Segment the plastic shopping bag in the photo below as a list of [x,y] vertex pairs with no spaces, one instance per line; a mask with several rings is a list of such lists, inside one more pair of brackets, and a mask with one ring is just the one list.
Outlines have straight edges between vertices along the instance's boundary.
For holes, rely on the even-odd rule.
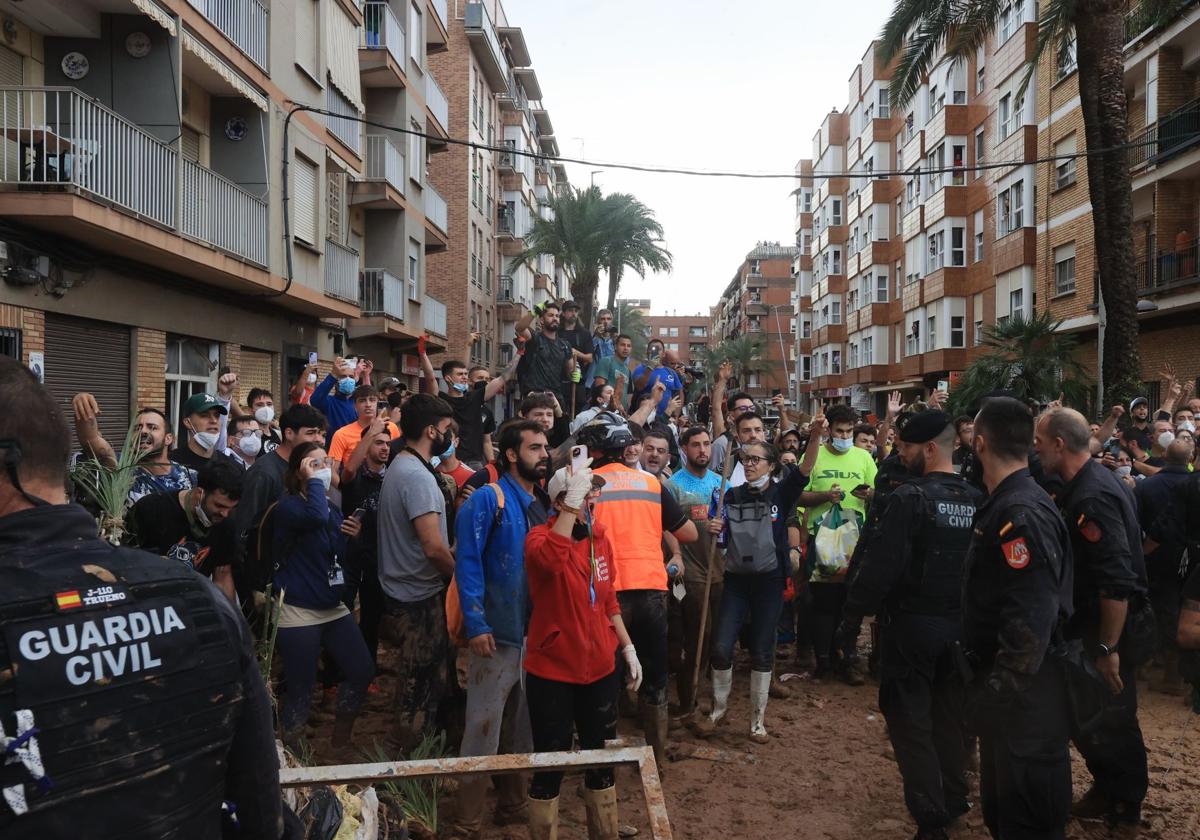
[[834,504],[818,521],[815,537],[816,560],[811,582],[835,582],[844,578],[860,534],[859,522],[856,513],[844,511],[839,504]]

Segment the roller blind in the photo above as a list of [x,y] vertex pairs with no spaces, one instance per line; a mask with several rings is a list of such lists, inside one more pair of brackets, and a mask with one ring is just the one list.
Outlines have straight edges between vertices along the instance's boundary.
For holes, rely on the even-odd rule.
[[293,193],[292,197],[294,218],[293,233],[294,237],[311,245],[316,245],[318,234],[318,167],[313,163],[297,155],[293,168]]
[[361,84],[358,60],[359,33],[356,24],[350,20],[337,2],[327,2],[325,18],[327,38],[326,43],[326,56],[329,75],[331,82],[354,107],[360,113],[365,110],[361,97]]

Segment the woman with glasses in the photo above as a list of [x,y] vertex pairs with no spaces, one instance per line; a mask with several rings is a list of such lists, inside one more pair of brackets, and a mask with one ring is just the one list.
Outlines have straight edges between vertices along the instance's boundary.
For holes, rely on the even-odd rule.
[[331,745],[342,754],[348,751],[353,725],[375,671],[371,656],[351,612],[342,601],[344,584],[343,560],[349,539],[357,538],[362,524],[354,517],[347,518],[326,499],[331,480],[333,462],[319,443],[305,442],[293,448],[284,478],[285,494],[264,517],[269,524],[275,570],[273,581],[274,591],[284,593],[276,643],[282,658],[286,689],[279,715],[284,744],[294,751],[300,749],[322,649],[335,662],[344,678],[338,689],[335,722]]
[[783,603],[785,584],[799,560],[789,555],[786,521],[806,485],[816,453],[811,447],[800,467],[780,467],[777,449],[766,443],[743,444],[737,456],[747,479],[744,484],[726,491],[721,510],[710,518],[709,533],[719,535],[718,544],[725,552],[724,585],[710,655],[714,698],[712,711],[702,729],[709,730],[725,716],[732,682],[732,662],[735,643],[748,617],[750,625],[749,642],[751,658],[750,692],[752,713],[749,738],[757,743],[766,743],[765,715],[774,664],[776,629]]

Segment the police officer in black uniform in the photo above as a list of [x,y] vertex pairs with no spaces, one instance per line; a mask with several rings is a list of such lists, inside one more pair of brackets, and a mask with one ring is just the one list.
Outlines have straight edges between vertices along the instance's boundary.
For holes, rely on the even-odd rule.
[[238,610],[212,583],[179,563],[98,540],[96,521],[81,507],[68,503],[65,488],[70,436],[59,405],[17,361],[0,357],[0,468],[0,753],[0,837],[45,839],[62,837],[221,838],[224,807],[233,813],[243,837],[280,838],[284,825],[269,701],[251,647],[248,630]]
[[971,538],[973,517],[983,494],[954,473],[952,461],[955,431],[951,418],[940,411],[926,411],[913,416],[899,433],[899,455],[912,478],[895,488],[886,499],[876,527],[864,540],[860,565],[849,588],[841,639],[846,639],[866,614],[880,615],[882,650],[879,700],[903,779],[906,805],[918,825],[917,839],[946,838],[946,825],[969,809],[965,745],[962,733],[962,692],[950,648],[961,636],[960,611],[963,561]]
[[1084,653],[1108,686],[1106,708],[1092,721],[1074,720],[1073,739],[1094,778],[1093,786],[1072,810],[1077,817],[1106,819],[1115,824],[1137,826],[1148,785],[1147,754],[1137,717],[1136,670],[1153,650],[1154,620],[1147,596],[1148,586],[1142,547],[1142,534],[1131,496],[1112,473],[1091,457],[1089,449],[1090,430],[1086,419],[1075,410],[1059,407],[1044,412],[1037,422],[1036,445],[1045,470],[1065,482],[1056,497],[1070,535],[1074,560],[1074,602],[1077,610],[1063,633],[1068,641],[1081,640]]
[[1027,456],[1033,433],[1033,416],[1021,402],[1010,398],[987,399],[976,418],[974,446],[989,496],[978,509],[964,569],[962,612],[964,640],[970,655],[960,666],[974,671],[968,687],[966,717],[980,736],[980,791],[984,820],[994,838],[1063,838],[1071,804],[1070,723],[1063,670],[1057,659],[1057,626],[1072,615],[1072,568],[1069,535],[1054,503],[1029,475]]

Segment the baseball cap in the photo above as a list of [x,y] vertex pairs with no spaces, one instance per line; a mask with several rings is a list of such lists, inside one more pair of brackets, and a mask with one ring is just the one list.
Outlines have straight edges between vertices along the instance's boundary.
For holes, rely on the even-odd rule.
[[563,302],[561,309],[564,311],[573,309],[577,311],[581,309],[579,304],[572,300],[567,300]]
[[379,385],[380,390],[391,387],[397,388],[400,387],[401,383],[399,379],[395,377],[387,377]]
[[1147,398],[1139,396],[1134,398],[1129,405],[1129,410],[1131,411],[1137,406],[1141,404],[1149,405]]
[[221,415],[226,415],[228,412],[224,405],[211,395],[206,393],[199,393],[191,396],[184,404],[182,412],[182,417],[187,417],[214,409],[217,409]]

